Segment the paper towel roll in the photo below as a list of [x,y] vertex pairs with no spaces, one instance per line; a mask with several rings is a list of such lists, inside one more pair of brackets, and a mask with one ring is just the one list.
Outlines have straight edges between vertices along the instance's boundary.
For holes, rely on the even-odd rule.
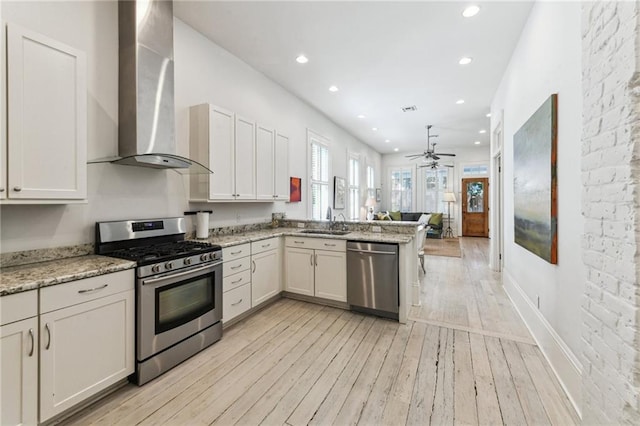
[[209,235],[209,212],[197,212],[196,217],[196,238],[206,239]]

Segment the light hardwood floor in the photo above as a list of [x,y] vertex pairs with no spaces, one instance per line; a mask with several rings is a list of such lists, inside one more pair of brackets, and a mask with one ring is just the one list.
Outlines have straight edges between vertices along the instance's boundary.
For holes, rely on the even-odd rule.
[[[487,246],[484,241],[464,240],[462,259],[426,257],[427,272],[423,292],[424,306],[412,313],[417,319],[404,325],[395,322],[284,298],[227,330],[222,340],[164,375],[142,387],[128,385],[64,422],[75,425],[100,424],[248,425],[353,424],[371,425],[526,424],[577,425],[578,419],[538,348],[531,344],[523,325],[514,326],[510,321],[518,322],[501,288],[495,282],[500,278],[488,271],[486,259]],[[476,302],[454,300],[456,291],[459,298],[476,298]]]

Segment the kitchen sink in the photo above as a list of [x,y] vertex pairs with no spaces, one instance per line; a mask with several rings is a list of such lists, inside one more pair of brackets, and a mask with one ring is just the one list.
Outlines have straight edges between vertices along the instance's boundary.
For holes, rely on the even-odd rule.
[[318,229],[309,229],[305,230],[301,230],[300,233],[312,234],[329,235],[345,235],[350,233],[351,231],[332,230]]

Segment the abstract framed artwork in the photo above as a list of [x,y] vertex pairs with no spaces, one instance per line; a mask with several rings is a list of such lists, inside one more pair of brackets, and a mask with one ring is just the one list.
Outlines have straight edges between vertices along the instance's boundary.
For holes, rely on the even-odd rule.
[[289,201],[292,202],[301,202],[301,178],[297,177],[290,177],[290,197]]
[[382,200],[382,192],[381,188],[376,188],[376,192],[375,190],[376,196],[376,202],[380,203]]
[[557,264],[557,102],[557,94],[552,94],[514,135],[514,239],[517,244],[552,264]]
[[334,209],[344,209],[346,204],[346,182],[344,178],[339,177],[335,176],[334,179]]

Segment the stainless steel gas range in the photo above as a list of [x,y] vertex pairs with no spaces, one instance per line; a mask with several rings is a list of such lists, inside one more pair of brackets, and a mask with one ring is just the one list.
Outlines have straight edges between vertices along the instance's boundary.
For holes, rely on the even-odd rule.
[[132,380],[139,385],[146,383],[218,340],[222,337],[222,247],[206,243],[185,240],[185,218],[165,218],[161,219],[133,220],[96,223],[96,254],[133,260],[137,262],[136,275],[136,372]]

